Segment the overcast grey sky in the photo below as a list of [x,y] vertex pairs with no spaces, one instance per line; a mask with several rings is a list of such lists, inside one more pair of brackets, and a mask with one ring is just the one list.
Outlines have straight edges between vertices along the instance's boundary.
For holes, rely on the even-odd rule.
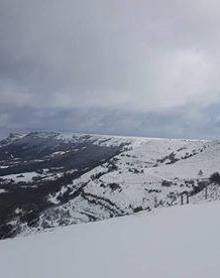
[[218,137],[220,129],[220,2],[216,0],[98,0],[0,0],[0,137],[11,131],[44,130],[52,130],[165,137]]

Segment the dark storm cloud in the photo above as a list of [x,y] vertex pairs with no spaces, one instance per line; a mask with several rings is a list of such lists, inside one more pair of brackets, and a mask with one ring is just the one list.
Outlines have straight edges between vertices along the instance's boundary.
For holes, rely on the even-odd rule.
[[[220,23],[219,9],[220,5],[218,1],[192,0],[151,1],[115,0],[77,0],[50,1],[46,0],[0,0],[0,126],[2,133],[11,130],[50,129],[61,129],[85,132],[118,133],[140,135],[178,137],[197,136],[215,136],[218,129],[219,115],[212,111],[213,106],[218,106],[220,99],[219,87],[220,83],[218,74],[220,67],[220,40],[218,27]],[[204,115],[204,110],[210,121]],[[215,126],[215,130],[209,127]]]
[[2,138],[11,132],[18,131],[22,132],[41,131],[58,131],[71,132],[108,134],[134,136],[138,136],[184,138],[216,138],[219,136],[220,128],[219,106],[213,106],[194,112],[192,116],[185,113],[185,107],[159,112],[138,112],[122,109],[84,108],[62,109],[50,109],[16,108],[8,114],[7,107],[1,109],[0,118],[0,138]]

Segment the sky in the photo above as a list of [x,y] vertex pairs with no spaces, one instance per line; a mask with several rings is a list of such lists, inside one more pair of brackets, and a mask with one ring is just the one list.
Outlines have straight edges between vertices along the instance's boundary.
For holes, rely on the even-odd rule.
[[219,0],[107,0],[18,0],[0,0],[0,137],[4,137],[10,132],[24,132],[36,130],[45,130],[139,136],[185,138],[218,138],[220,134],[220,7]]

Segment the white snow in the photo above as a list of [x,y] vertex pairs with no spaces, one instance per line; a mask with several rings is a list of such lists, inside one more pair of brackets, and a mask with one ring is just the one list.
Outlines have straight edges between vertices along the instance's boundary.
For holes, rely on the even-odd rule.
[[[131,214],[136,209],[154,210],[160,207],[180,204],[180,199],[179,194],[186,191],[191,192],[201,182],[208,182],[211,174],[220,171],[220,141],[173,139],[109,136],[78,134],[54,134],[40,133],[38,136],[47,138],[52,137],[69,142],[84,143],[90,142],[99,146],[114,146],[119,147],[122,143],[123,147],[121,153],[108,161],[104,159],[101,164],[75,179],[69,184],[63,187],[57,192],[47,196],[48,201],[56,205],[41,213],[39,225],[35,230],[41,230],[45,227],[57,227],[61,223],[66,225],[76,223],[88,222],[92,220],[103,220],[115,216],[126,214]],[[32,183],[37,178],[44,180],[54,180],[62,176],[64,169],[61,167],[51,167],[51,169],[43,169],[42,174],[35,172],[24,173],[4,176],[0,177],[10,184],[10,178],[16,182],[23,181]],[[220,189],[211,187],[207,190],[209,191],[208,201],[220,199]],[[81,193],[63,204],[60,201],[67,190],[69,195],[73,194],[81,187],[83,187]],[[190,203],[196,203],[203,202],[205,197],[204,190],[195,196],[190,196]],[[50,155],[55,156],[63,155],[65,152],[57,150]],[[73,173],[77,169],[71,169],[68,173]],[[170,183],[164,186],[164,181]],[[24,228],[23,234],[27,234]],[[28,184],[21,187],[29,186]],[[198,174],[202,171],[202,175]],[[32,229],[28,229],[28,233]],[[194,183],[189,184],[190,181]],[[89,169],[88,167],[83,170]]]
[[28,182],[32,181],[32,178],[39,175],[37,172],[24,172],[26,173],[18,174],[12,174],[3,176],[0,178],[7,179],[12,179],[17,182],[22,181]]
[[104,278],[131,278],[135,277],[142,278],[196,278],[220,278],[220,242],[219,238],[220,230],[219,214],[220,210],[220,201],[208,204],[183,206],[162,209],[150,214],[143,213],[94,223],[75,225],[64,228],[59,228],[55,231],[33,235],[29,237],[0,241],[0,261],[1,277],[8,278],[73,278],[85,278],[89,277]]
[[[101,199],[104,198],[113,203],[125,213],[133,213],[133,209],[140,207],[153,210],[159,206],[167,206],[180,203],[179,193],[186,191],[190,192],[193,186],[188,186],[187,181],[192,180],[195,186],[202,180],[208,180],[209,176],[213,173],[220,170],[220,143],[216,141],[176,139],[143,138],[131,137],[105,136],[91,135],[86,137],[95,144],[105,146],[118,146],[121,144],[125,144],[123,152],[112,159],[115,166],[114,170],[111,170],[108,162],[102,164],[74,180],[72,184],[68,185],[69,190],[74,193],[76,189],[85,184],[83,191],[87,196],[87,200],[80,195],[64,204],[54,209],[50,209],[49,216],[47,211],[42,213],[40,219],[46,219],[50,227],[58,226],[60,219],[59,213],[64,213],[64,217],[68,224],[92,221],[87,215],[95,216],[96,220],[106,219],[112,216],[104,206],[106,203]],[[49,201],[55,204],[59,204],[59,197],[63,195],[62,190],[54,195],[49,195]],[[196,198],[190,197],[190,203],[197,203],[204,200],[204,191]],[[61,137],[73,141],[82,137],[83,135],[75,134]],[[220,189],[211,194],[208,200],[212,200],[220,199]],[[170,181],[170,186],[162,186],[163,180]],[[112,189],[111,184],[119,185],[117,189]],[[95,198],[99,198],[99,203],[92,202]],[[202,176],[198,176],[201,169],[203,173]]]
[[62,155],[66,153],[67,152],[61,151],[55,151],[57,152],[53,152],[53,153],[49,155],[52,157],[54,157],[58,155]]

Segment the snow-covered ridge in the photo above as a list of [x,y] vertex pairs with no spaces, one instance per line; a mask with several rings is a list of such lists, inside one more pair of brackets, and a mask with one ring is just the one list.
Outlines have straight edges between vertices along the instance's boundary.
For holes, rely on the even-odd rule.
[[[8,211],[8,215],[0,215],[3,224],[0,228],[0,237],[14,236],[19,233],[24,234],[53,227],[99,220],[130,214],[142,210],[152,211],[160,207],[175,205],[180,203],[180,194],[187,191],[190,196],[190,202],[199,202],[204,200],[204,188],[210,183],[209,178],[212,173],[220,171],[220,141],[177,139],[170,139],[127,137],[101,135],[61,133],[51,132],[33,132],[16,138],[16,140],[7,140],[0,144],[0,189],[5,190],[4,194],[0,194],[0,201],[4,206],[4,210]],[[208,200],[219,199],[219,188],[210,184]],[[14,205],[9,204],[10,200]]]

